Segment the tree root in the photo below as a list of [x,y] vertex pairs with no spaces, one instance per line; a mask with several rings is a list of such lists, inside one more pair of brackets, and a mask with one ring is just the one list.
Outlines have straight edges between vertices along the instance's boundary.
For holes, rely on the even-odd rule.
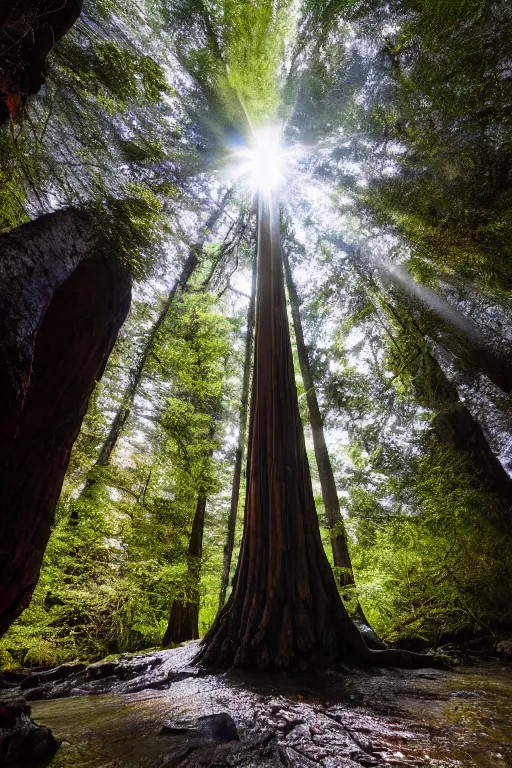
[[384,650],[369,650],[370,665],[381,667],[393,667],[407,669],[432,668],[445,670],[450,669],[450,664],[446,658],[430,654],[417,653],[398,649],[388,649]]

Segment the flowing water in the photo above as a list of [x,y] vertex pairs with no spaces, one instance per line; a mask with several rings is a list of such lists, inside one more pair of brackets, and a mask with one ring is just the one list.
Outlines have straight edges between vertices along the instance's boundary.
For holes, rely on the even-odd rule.
[[[339,768],[362,766],[424,766],[474,768],[512,768],[512,666],[490,662],[449,672],[430,670],[409,671],[387,670],[371,673],[330,673],[319,677],[273,678],[257,675],[213,675],[176,681],[165,690],[143,690],[136,693],[71,696],[67,698],[32,702],[32,716],[37,722],[49,726],[64,743],[50,764],[51,768],[157,768],[163,765],[198,766],[263,766],[282,765]],[[236,722],[241,742],[200,749],[165,763],[166,756],[182,746],[187,737],[159,735],[164,720],[197,717],[219,712],[228,712]],[[254,744],[266,743],[264,748],[255,749]]]

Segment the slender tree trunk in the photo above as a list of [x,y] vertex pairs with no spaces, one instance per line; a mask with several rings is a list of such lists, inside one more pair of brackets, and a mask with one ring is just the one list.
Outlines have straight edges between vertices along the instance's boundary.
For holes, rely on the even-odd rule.
[[94,470],[98,467],[105,467],[109,465],[120,436],[129,417],[144,374],[147,362],[154,347],[157,336],[169,313],[177,292],[185,289],[198,264],[208,234],[216,224],[225,208],[231,192],[227,191],[220,204],[207,219],[199,237],[192,245],[178,277],[173,284],[148,335],[142,352],[135,367],[130,374],[130,379],[106,437],[101,447],[99,455],[91,471],[86,479],[82,492],[72,507],[69,520],[72,525],[76,525],[79,518],[80,502],[90,497],[97,480]]
[[245,445],[247,423],[251,365],[256,295],[256,280],[257,272],[255,258],[253,267],[251,295],[248,311],[241,399],[239,418],[239,430],[233,477],[232,490],[226,542],[224,552],[219,601],[219,610],[224,606],[229,579],[235,536],[240,487],[243,456]]
[[310,366],[307,348],[304,339],[299,307],[299,300],[287,256],[284,250],[282,255],[298,353],[299,362],[306,395],[312,432],[315,455],[321,487],[322,497],[329,527],[332,533],[331,542],[335,572],[340,587],[354,585],[354,576],[347,542],[347,538],[334,477],[325,439],[323,423]]
[[[200,604],[200,583],[202,563],[204,526],[207,495],[205,488],[200,488],[196,505],[187,556],[186,596],[182,599],[173,601],[167,628],[162,641],[163,646],[195,639],[199,637],[198,621]],[[215,420],[209,432],[209,438],[213,440],[215,433]],[[213,447],[205,455],[206,461],[210,461],[213,454]],[[220,402],[216,402],[214,412],[218,414],[220,407]]]
[[[508,394],[512,392],[512,350],[507,343],[496,344],[492,347],[487,342],[476,323],[425,285],[415,283],[405,268],[395,265],[391,268],[378,262],[372,256],[355,246],[336,237],[336,244],[351,255],[352,266],[367,285],[371,285],[378,294],[382,292],[382,287],[377,285],[372,275],[376,269],[390,301],[395,298],[401,307],[406,307],[408,313],[415,323],[422,336],[429,335],[465,367],[475,372],[483,372],[499,389]],[[406,287],[412,284],[414,286],[412,292]]]
[[187,556],[187,598],[180,600],[175,600],[172,605],[167,628],[162,642],[163,646],[199,638],[198,620],[200,604],[200,595],[199,591],[203,548],[204,521],[207,498],[205,490],[200,490],[197,502]]
[[247,468],[247,484],[244,533],[232,593],[206,637],[196,660],[212,666],[228,667],[232,665],[284,670],[323,666],[340,661],[369,662],[370,653],[343,605],[321,540],[298,404],[286,307],[279,242],[279,222],[276,204],[260,193],[258,223],[258,287],[256,317],[255,352]]
[[76,438],[95,382],[100,378],[130,303],[130,278],[110,246],[101,242],[92,220],[86,214],[70,209],[49,214],[0,237],[0,637],[28,603],[36,584],[73,442]]

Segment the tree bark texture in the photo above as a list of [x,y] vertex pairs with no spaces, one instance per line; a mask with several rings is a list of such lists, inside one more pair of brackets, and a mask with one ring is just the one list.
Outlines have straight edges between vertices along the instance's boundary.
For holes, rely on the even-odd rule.
[[234,546],[239,498],[242,467],[246,436],[252,354],[254,327],[256,295],[256,279],[257,275],[256,260],[254,260],[250,303],[247,318],[247,326],[240,410],[239,415],[239,430],[234,469],[226,543],[224,549],[223,562],[219,600],[219,611],[223,607],[226,598]]
[[[336,245],[351,255],[352,266],[367,285],[371,285],[380,294],[383,286],[391,301],[396,300],[399,306],[404,307],[422,336],[430,336],[456,359],[460,365],[474,373],[480,372],[486,375],[493,384],[507,394],[512,392],[512,350],[507,342],[490,344],[474,321],[425,285],[416,284],[405,268],[398,265],[387,265],[379,262],[362,249],[338,238],[333,238]],[[376,269],[382,285],[378,287],[372,275]],[[411,283],[414,287],[412,291],[406,289]]]
[[297,398],[279,243],[279,222],[276,204],[260,193],[258,223],[258,287],[256,312],[255,352],[247,467],[247,485],[243,541],[231,595],[206,636],[196,660],[210,666],[224,667],[237,666],[279,670],[292,670],[321,667],[341,661],[369,663],[370,653],[343,605],[321,540]]
[[198,496],[187,556],[187,598],[182,600],[175,600],[172,605],[167,629],[162,642],[163,646],[197,639],[199,635],[198,622],[200,603],[200,594],[199,590],[202,560],[204,524],[207,497],[205,491],[201,490]]
[[493,350],[471,337],[465,338],[454,332],[450,333],[442,331],[435,340],[447,350],[468,369],[474,373],[482,373],[497,387],[503,392],[508,394],[512,393],[512,355],[509,349]]
[[307,400],[315,454],[324,506],[329,528],[335,533],[331,538],[331,542],[336,579],[341,587],[349,586],[354,584],[354,576],[348,547],[347,538],[334,477],[325,438],[323,423],[310,366],[307,348],[305,343],[300,314],[299,301],[288,258],[283,250],[283,262],[297,347],[297,352]]
[[94,385],[100,377],[130,304],[130,277],[111,249],[99,242],[91,220],[85,214],[69,209],[43,216],[0,237],[0,637],[28,603],[36,584],[72,446],[77,435]]

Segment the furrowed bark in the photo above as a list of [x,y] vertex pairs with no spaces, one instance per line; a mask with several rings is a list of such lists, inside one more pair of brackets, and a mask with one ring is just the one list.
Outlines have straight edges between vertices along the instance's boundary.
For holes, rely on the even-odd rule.
[[399,306],[404,307],[422,335],[430,336],[456,359],[462,367],[474,373],[480,372],[487,376],[492,383],[502,391],[508,394],[512,392],[512,349],[504,338],[492,347],[482,333],[478,325],[455,307],[451,306],[435,293],[425,286],[421,286],[422,295],[431,301],[432,306],[404,289],[404,285],[396,279],[396,275],[407,275],[406,271],[396,267],[391,276],[383,279],[383,283],[388,289],[391,300],[395,297]]
[[483,344],[469,338],[464,338],[454,332],[449,333],[443,330],[435,340],[447,350],[468,369],[474,372],[481,372],[486,375],[489,380],[503,392],[508,394],[512,393],[512,356],[509,350],[504,349],[500,352],[490,349]]
[[325,439],[323,424],[309,361],[308,352],[305,342],[299,308],[300,304],[287,255],[283,250],[282,256],[287,288],[289,297],[295,335],[300,368],[306,394],[316,460],[321,487],[322,497],[329,528],[337,533],[331,536],[331,543],[336,578],[341,588],[355,584],[352,565],[348,548],[347,539],[333,472]]
[[69,209],[43,216],[0,237],[0,637],[28,604],[36,584],[72,446],[77,435],[94,385],[101,376],[120,327],[128,312],[130,301],[130,277],[110,246],[101,243],[90,218],[83,213]]
[[343,605],[321,541],[296,391],[280,254],[278,208],[260,194],[258,240],[258,288],[256,314],[255,354],[247,467],[247,485],[244,533],[232,593],[205,639],[196,660],[210,666],[224,667],[237,666],[282,670],[321,667],[341,661],[370,663],[370,653]]
[[219,611],[224,606],[229,580],[235,536],[240,487],[243,456],[245,446],[248,410],[251,364],[253,340],[256,293],[256,260],[254,260],[252,280],[251,296],[247,318],[247,327],[241,400],[239,416],[239,434],[235,460],[226,543],[224,547],[224,551],[219,600]]
[[405,666],[438,666],[438,661],[429,656],[389,650],[370,651],[343,605],[321,541],[302,426],[299,411],[287,314],[279,239],[279,223],[276,203],[260,192],[258,220],[258,286],[256,308],[255,347],[247,464],[247,484],[243,539],[231,595],[204,639],[194,662],[225,669],[232,666],[279,670],[301,670],[345,663]]

